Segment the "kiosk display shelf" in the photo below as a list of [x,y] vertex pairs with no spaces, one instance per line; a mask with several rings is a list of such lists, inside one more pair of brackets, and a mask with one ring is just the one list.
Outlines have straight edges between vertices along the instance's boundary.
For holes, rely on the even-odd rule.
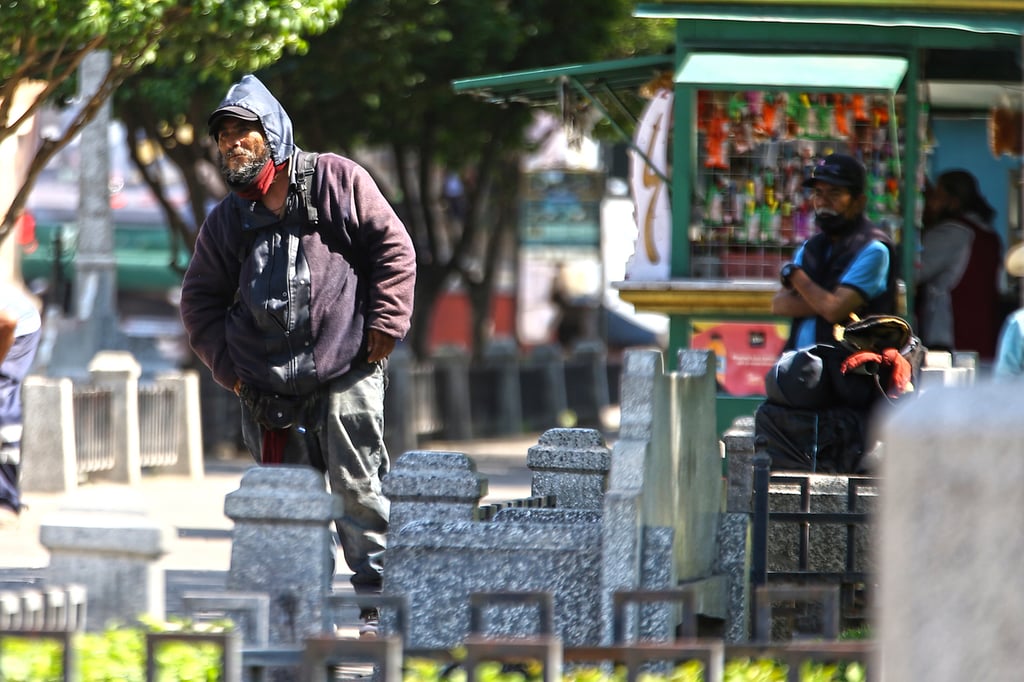
[[814,217],[808,191],[801,186],[816,162],[831,152],[849,153],[864,162],[868,174],[866,212],[869,218],[899,240],[901,231],[899,139],[894,139],[890,108],[888,97],[859,94],[764,90],[731,92],[700,90],[697,108],[698,154],[694,183],[694,203],[690,234],[690,260],[693,277],[775,279],[780,266],[791,259],[795,249],[812,234]]

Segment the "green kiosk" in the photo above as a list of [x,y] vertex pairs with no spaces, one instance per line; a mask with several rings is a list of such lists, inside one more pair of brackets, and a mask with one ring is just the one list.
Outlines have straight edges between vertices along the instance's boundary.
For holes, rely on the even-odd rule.
[[[720,0],[716,2],[667,1],[636,6],[637,17],[676,20],[674,53],[462,79],[453,88],[497,101],[525,101],[542,106],[567,101],[566,90],[611,120],[627,110],[618,92],[643,92],[646,103],[633,117],[634,131],[612,121],[632,150],[631,186],[637,218],[636,252],[627,267],[627,279],[616,284],[621,297],[639,310],[666,313],[670,318],[670,363],[677,348],[708,348],[716,353],[719,394],[717,409],[720,433],[738,416],[751,415],[763,398],[764,374],[778,356],[788,332],[788,322],[770,316],[770,301],[778,287],[778,271],[813,228],[813,216],[800,183],[811,165],[832,151],[856,154],[868,169],[868,216],[890,232],[899,247],[903,282],[913,282],[923,183],[935,141],[930,124],[932,93],[939,89],[968,99],[984,84],[1021,84],[1024,0]],[[913,286],[903,287],[902,312],[911,318]]]

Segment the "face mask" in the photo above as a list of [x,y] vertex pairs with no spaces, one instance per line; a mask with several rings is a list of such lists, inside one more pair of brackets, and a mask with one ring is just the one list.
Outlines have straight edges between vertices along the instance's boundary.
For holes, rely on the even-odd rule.
[[816,225],[825,233],[831,236],[835,236],[843,234],[847,232],[855,226],[856,222],[848,219],[841,215],[829,209],[821,209],[815,216]]

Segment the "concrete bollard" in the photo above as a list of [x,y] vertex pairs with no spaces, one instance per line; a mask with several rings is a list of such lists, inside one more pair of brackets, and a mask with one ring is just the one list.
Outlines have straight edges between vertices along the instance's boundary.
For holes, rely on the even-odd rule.
[[549,430],[542,434],[537,445],[528,449],[527,464],[533,474],[531,494],[535,496],[554,495],[559,509],[601,509],[611,463],[611,452],[598,431],[590,429],[567,429],[559,428]]
[[467,354],[462,348],[442,347],[435,354],[434,359],[436,393],[442,416],[442,438],[450,440],[467,440],[473,438],[473,431],[469,379],[469,366]]
[[278,644],[300,644],[304,638],[320,634],[323,628],[324,596],[332,587],[334,563],[330,522],[343,514],[341,497],[327,493],[323,475],[311,467],[282,465],[250,468],[243,476],[238,489],[225,497],[225,515],[234,520],[230,564],[227,585],[228,591],[265,593],[271,596],[270,640]]
[[598,428],[602,426],[602,414],[610,403],[610,394],[607,375],[607,354],[603,343],[596,341],[584,341],[575,346],[565,365],[566,378],[565,382],[569,407],[577,415],[577,426]]
[[385,438],[387,449],[393,458],[405,452],[416,449],[418,442],[418,434],[416,428],[416,409],[414,403],[414,378],[412,374],[412,357],[407,347],[399,345],[388,359],[387,369],[388,383],[385,395]]
[[534,348],[527,355],[520,369],[520,378],[523,418],[528,431],[540,431],[562,422],[565,418],[568,407],[565,380],[565,364],[562,351],[560,346],[548,344]]
[[111,449],[114,455],[114,467],[109,471],[96,472],[96,477],[119,483],[138,484],[141,480],[141,463],[139,434],[138,381],[141,374],[141,367],[131,354],[123,351],[101,351],[95,355],[89,366],[91,381],[96,386],[110,389],[112,393],[111,415],[112,433]]
[[490,343],[484,351],[482,362],[470,368],[471,384],[471,400],[473,423],[479,436],[504,436],[522,433],[523,427],[518,349],[516,343],[510,339],[496,339]]
[[85,587],[89,608],[86,630],[100,631],[112,622],[130,622],[144,614],[162,621],[165,611],[165,591],[164,574],[158,567],[158,560],[165,555],[176,534],[172,527],[160,524],[149,517],[140,499],[127,491],[115,501],[83,494],[41,522],[40,543],[50,551],[50,561],[46,571],[48,584],[74,583]]
[[472,519],[480,499],[487,493],[487,480],[477,475],[474,463],[465,454],[452,452],[430,451],[414,451],[403,454],[382,481],[383,494],[390,500],[390,529],[398,532],[404,525],[416,521],[444,522],[449,521],[468,521]]
[[22,446],[21,487],[24,492],[68,492],[78,488],[78,478],[74,424],[73,387],[72,381],[66,378],[54,379],[37,376],[31,376],[26,379],[22,392],[24,412]]
[[186,476],[194,480],[202,480],[204,473],[201,416],[199,397],[199,377],[195,371],[162,373],[156,377],[157,384],[170,387],[175,397],[175,408],[172,417],[178,420],[178,441],[175,448],[177,455],[176,464],[161,468],[163,472]]

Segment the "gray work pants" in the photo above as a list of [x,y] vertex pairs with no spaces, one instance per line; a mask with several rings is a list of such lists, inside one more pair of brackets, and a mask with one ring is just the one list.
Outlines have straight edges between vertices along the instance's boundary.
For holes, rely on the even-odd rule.
[[[384,363],[358,363],[350,371],[323,387],[320,398],[305,418],[290,428],[281,463],[309,465],[325,474],[331,491],[343,498],[343,516],[335,520],[345,561],[353,573],[351,581],[357,593],[380,592],[390,504],[381,491],[381,479],[390,469],[389,455],[384,444],[384,396],[386,381]],[[242,400],[242,422],[243,440],[257,462],[261,462],[262,431]]]

